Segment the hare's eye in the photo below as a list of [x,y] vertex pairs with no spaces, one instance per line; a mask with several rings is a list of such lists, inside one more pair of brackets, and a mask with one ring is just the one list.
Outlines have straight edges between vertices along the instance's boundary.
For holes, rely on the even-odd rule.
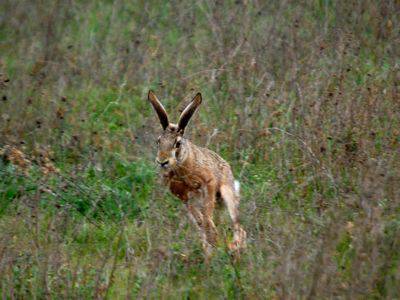
[[179,148],[181,145],[181,141],[177,141],[175,145],[176,148]]

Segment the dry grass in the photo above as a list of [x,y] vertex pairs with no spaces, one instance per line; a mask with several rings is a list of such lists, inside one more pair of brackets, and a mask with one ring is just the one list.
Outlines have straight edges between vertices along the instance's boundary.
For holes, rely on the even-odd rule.
[[[0,165],[0,290],[3,298],[292,298],[398,298],[400,277],[400,137],[400,3],[396,1],[367,1],[232,1],[144,2],[2,1],[0,23],[0,146],[3,159]],[[181,204],[158,186],[154,158],[155,140],[160,128],[145,96],[149,88],[155,89],[171,112],[197,91],[203,92],[204,104],[190,126],[189,134],[195,142],[215,149],[234,166],[236,175],[242,183],[242,221],[249,235],[249,246],[240,261],[234,261],[224,245],[231,237],[226,216],[221,215],[221,240],[209,267],[204,265],[199,240],[187,220]]]

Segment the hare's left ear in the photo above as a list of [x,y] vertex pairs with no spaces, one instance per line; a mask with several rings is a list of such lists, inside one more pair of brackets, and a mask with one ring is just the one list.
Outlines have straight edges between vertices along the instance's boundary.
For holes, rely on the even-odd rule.
[[197,93],[193,100],[189,103],[180,116],[178,124],[178,130],[182,133],[184,132],[185,128],[189,122],[190,119],[193,115],[201,103],[202,101],[202,97],[200,93]]

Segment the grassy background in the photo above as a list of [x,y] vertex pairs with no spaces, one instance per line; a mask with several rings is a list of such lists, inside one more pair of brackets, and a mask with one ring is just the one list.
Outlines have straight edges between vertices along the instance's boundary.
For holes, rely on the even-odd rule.
[[[260,298],[400,298],[400,31],[400,1],[169,1],[5,1],[0,2],[0,154],[0,290],[3,298]],[[188,134],[196,143],[214,149],[232,164],[236,176],[242,183],[241,217],[248,234],[248,248],[239,261],[233,261],[225,245],[232,235],[225,212],[218,213],[220,240],[209,267],[204,265],[199,238],[185,215],[183,205],[160,186],[154,161],[156,138],[161,128],[146,98],[149,88],[154,89],[174,118],[195,92],[202,91],[204,103],[188,128]]]

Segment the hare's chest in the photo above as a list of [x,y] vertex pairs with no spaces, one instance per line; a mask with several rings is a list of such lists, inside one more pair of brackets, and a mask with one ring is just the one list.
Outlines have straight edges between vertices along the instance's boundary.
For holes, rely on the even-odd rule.
[[201,189],[201,183],[194,178],[183,178],[171,172],[171,173],[167,175],[167,184],[172,194],[173,194],[184,202],[186,202],[191,198],[199,194]]

